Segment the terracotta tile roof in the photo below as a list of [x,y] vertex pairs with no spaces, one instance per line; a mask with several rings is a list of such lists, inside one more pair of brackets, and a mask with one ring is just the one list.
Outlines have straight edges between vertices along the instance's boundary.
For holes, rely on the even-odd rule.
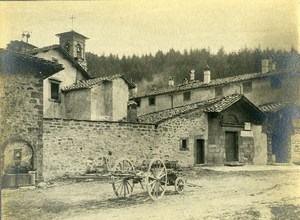
[[16,65],[16,62],[24,62],[37,66],[40,70],[40,71],[44,78],[48,77],[48,76],[60,71],[64,69],[61,64],[58,64],[55,62],[40,58],[35,57],[30,55],[18,52],[0,48],[0,68],[2,68],[6,71],[8,71],[18,67],[21,65]]
[[118,74],[109,76],[101,77],[100,77],[92,79],[82,81],[78,83],[76,83],[70,86],[67,86],[61,90],[65,92],[69,91],[83,89],[91,88],[94,86],[102,84],[105,81],[111,81],[118,78],[123,78],[127,84],[128,84],[130,88],[134,88],[134,85],[127,80],[123,74]]
[[197,109],[203,109],[204,112],[220,112],[224,110],[239,100],[244,96],[240,94],[233,94],[225,97],[221,97],[207,100],[187,105],[174,108],[170,109],[167,109],[143,115],[138,116],[139,122],[150,123],[156,123],[156,124],[166,120],[185,113],[193,111]]
[[204,108],[204,111],[207,112],[221,112],[226,109],[233,104],[240,100],[243,96],[244,95],[238,94],[235,94],[227,96],[224,97],[220,100]]
[[42,52],[52,50],[56,50],[60,51],[63,55],[65,57],[73,64],[74,64],[76,68],[80,71],[88,78],[93,78],[91,74],[90,74],[74,59],[64,48],[57,44],[53,45],[52,45],[40,48],[33,49],[32,51],[27,52],[27,54],[30,54],[34,55],[40,52]]
[[262,78],[280,74],[284,74],[287,72],[285,71],[273,71],[275,72],[270,72],[262,74],[263,73],[251,73],[235,76],[223,78],[215,79],[216,80],[211,80],[210,83],[205,83],[202,81],[197,80],[190,82],[187,84],[179,84],[174,86],[163,88],[158,89],[137,94],[131,97],[132,98],[136,98],[145,97],[149,96],[162,94],[175,92],[193,89],[205,87],[223,85],[223,84],[232,83],[254,79]]
[[259,106],[259,109],[264,112],[267,113],[273,113],[278,112],[278,111],[287,107],[291,104],[290,103],[280,102],[273,102],[271,103],[266,103]]

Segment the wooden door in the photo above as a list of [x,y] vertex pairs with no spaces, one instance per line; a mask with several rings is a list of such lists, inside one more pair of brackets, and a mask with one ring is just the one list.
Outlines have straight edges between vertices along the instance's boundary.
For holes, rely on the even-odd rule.
[[200,139],[196,139],[196,164],[204,164],[205,162],[205,153],[204,140]]
[[237,132],[225,132],[225,148],[226,160],[227,162],[232,161],[238,161],[238,151],[237,136]]

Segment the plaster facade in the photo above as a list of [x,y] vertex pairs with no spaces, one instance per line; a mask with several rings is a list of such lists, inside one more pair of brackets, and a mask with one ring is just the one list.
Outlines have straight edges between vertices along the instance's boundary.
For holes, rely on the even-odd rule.
[[[232,83],[224,81],[224,83],[219,85],[209,85],[182,91],[168,92],[155,95],[151,95],[134,98],[131,100],[140,99],[140,105],[138,108],[138,115],[143,115],[152,112],[170,108],[189,104],[209,99],[220,96],[225,96],[230,94],[241,93],[252,102],[256,105],[260,105],[265,103],[282,101],[283,102],[290,102],[295,103],[300,107],[300,88],[299,90],[300,81],[300,77],[291,76],[287,73],[283,73],[276,76],[269,76],[240,81]],[[244,91],[243,86],[246,82],[252,82],[252,87],[251,91]],[[272,82],[274,78],[280,80],[280,87],[276,88],[272,87]],[[191,92],[190,100],[183,100],[183,93],[189,91]],[[155,97],[156,101],[155,105],[149,105],[149,97]],[[216,88],[222,88],[222,93],[220,95],[216,93]]]
[[[63,88],[71,85],[81,80],[87,79],[78,69],[62,55],[57,49],[53,49],[46,51],[41,51],[34,56],[48,60],[53,60],[53,57],[58,63],[63,64],[64,70],[49,77],[45,79],[43,83],[44,85],[43,91],[44,99],[43,103],[44,109],[44,117],[49,118],[64,118],[66,114],[65,103],[65,98],[61,90]],[[51,99],[51,82],[56,81],[59,85],[59,95],[58,99]]]

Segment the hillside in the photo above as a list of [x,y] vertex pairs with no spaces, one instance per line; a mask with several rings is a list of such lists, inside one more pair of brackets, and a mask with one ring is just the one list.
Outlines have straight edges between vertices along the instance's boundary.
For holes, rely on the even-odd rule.
[[86,54],[89,72],[97,77],[119,73],[124,73],[128,79],[138,84],[139,91],[149,89],[154,85],[161,87],[167,85],[169,76],[173,76],[176,83],[181,83],[185,77],[189,77],[189,71],[193,69],[196,70],[196,79],[203,80],[203,70],[206,65],[209,65],[211,69],[212,79],[220,78],[254,72],[261,72],[261,59],[272,59],[276,64],[276,69],[298,68],[300,57],[296,50],[292,48],[289,52],[280,50],[268,49],[261,50],[260,48],[250,49],[245,47],[237,52],[232,52],[228,53],[221,47],[217,53],[211,53],[209,49],[197,49],[181,52],[171,49],[166,53],[159,51],[154,55],[151,54],[143,55],[139,57],[135,55],[131,56],[124,56],[120,58],[118,56],[110,54],[109,56],[101,55],[101,56],[91,53]]

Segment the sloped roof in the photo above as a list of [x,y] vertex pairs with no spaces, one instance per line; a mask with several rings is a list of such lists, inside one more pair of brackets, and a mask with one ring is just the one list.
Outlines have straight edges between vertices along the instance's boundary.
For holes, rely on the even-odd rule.
[[205,107],[204,110],[206,112],[216,112],[218,113],[223,111],[233,104],[240,100],[243,96],[244,95],[238,94],[234,94],[232,95],[226,96],[222,98],[214,103],[210,105]]
[[[216,86],[225,84],[232,83],[254,79],[269,77],[275,75],[282,75],[287,73],[289,71],[272,71],[274,72],[263,73],[265,74],[259,73],[251,73],[245,74],[229,77],[212,80],[208,83],[204,83],[203,81],[199,81],[199,80],[192,81],[186,84],[180,84],[173,86],[158,89],[137,94],[131,97],[132,98],[138,98],[161,94],[170,93],[187,90],[206,87],[212,86]],[[300,76],[299,72],[298,75]]]
[[32,55],[36,54],[40,52],[46,52],[50,50],[57,50],[62,53],[62,55],[66,58],[81,72],[88,78],[94,78],[76,61],[64,48],[57,44],[53,45],[52,45],[40,48],[37,48],[31,51],[27,52],[28,54],[32,54]]
[[85,39],[89,39],[89,38],[79,33],[74,31],[75,30],[72,30],[70,31],[57,34],[56,35],[56,36],[61,37],[76,36],[78,36]]
[[289,106],[290,104],[291,103],[283,102],[274,102],[270,103],[266,103],[259,106],[259,109],[264,112],[267,113],[274,113],[279,111]]
[[19,62],[24,62],[33,65],[37,66],[40,70],[44,78],[48,77],[48,76],[60,71],[64,69],[61,64],[58,64],[52,61],[47,60],[40,58],[39,58],[22,53],[5,49],[0,49],[0,68],[4,69],[4,71],[9,71],[18,68],[20,68]]
[[[142,115],[139,116],[139,122],[152,123],[158,123],[174,117],[183,114],[199,109],[203,109],[204,112],[221,112],[223,111],[238,101],[242,99],[250,103],[252,103],[242,95],[240,94],[233,94],[223,97],[215,98],[195,103],[183,106],[163,110]],[[256,110],[260,111],[257,107]]]
[[27,48],[28,49],[32,49],[37,48],[37,47],[31,44],[27,43],[23,41],[13,40],[15,41],[11,41],[7,46],[8,51],[9,50],[13,50],[17,49],[17,47]]
[[125,82],[129,85],[130,88],[134,88],[135,87],[132,83],[127,80],[123,74],[118,74],[109,76],[101,77],[100,77],[92,79],[82,81],[78,83],[76,83],[70,86],[67,86],[61,90],[65,92],[69,91],[83,89],[91,88],[94,86],[102,84],[105,81],[112,81],[115,79],[119,78],[123,78]]

